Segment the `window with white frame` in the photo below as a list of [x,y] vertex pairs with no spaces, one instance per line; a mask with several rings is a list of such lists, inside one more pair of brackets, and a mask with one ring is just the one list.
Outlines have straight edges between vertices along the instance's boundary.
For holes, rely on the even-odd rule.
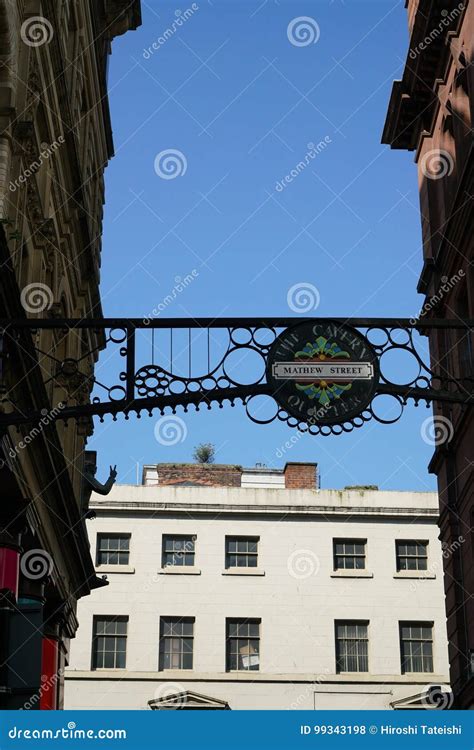
[[335,626],[336,650],[336,670],[338,673],[351,672],[368,672],[368,622],[352,621],[336,621]]
[[96,555],[97,565],[128,565],[130,553],[130,534],[114,533],[99,533],[97,536],[97,551]]
[[334,559],[334,570],[362,570],[366,568],[366,544],[367,540],[363,539],[334,539],[333,545]]
[[126,665],[126,651],[128,620],[128,616],[105,616],[99,615],[93,617],[92,661],[92,669],[115,669],[119,668],[124,669]]
[[397,571],[426,571],[428,566],[428,542],[415,540],[396,540],[396,555]]
[[193,669],[193,663],[194,618],[186,617],[161,617],[160,622],[159,670],[178,669]]
[[402,674],[419,672],[426,673],[433,672],[433,624],[425,622],[400,622],[400,638],[401,660],[401,668]]
[[195,547],[196,537],[191,535],[163,535],[162,563],[162,567],[194,566],[195,562]]
[[257,619],[228,619],[226,622],[226,667],[227,671],[258,671],[260,664],[260,630],[261,620]]
[[258,551],[259,537],[227,536],[225,542],[225,565],[226,569],[237,568],[256,568],[258,563]]

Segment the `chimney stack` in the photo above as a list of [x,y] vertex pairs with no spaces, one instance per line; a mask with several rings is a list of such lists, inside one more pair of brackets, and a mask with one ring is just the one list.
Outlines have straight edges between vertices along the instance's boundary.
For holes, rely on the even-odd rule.
[[317,463],[309,463],[287,462],[284,468],[285,482],[285,489],[308,489],[317,490]]

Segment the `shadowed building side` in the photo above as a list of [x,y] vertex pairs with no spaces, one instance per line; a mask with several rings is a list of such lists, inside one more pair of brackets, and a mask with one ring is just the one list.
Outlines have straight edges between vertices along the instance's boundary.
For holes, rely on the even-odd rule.
[[[426,297],[419,318],[427,320],[431,318],[474,319],[473,234],[474,159],[473,142],[474,92],[474,4],[470,2],[434,2],[426,0],[408,0],[410,43],[402,79],[394,83],[382,140],[393,148],[414,151],[418,170],[423,248],[423,267],[417,290]],[[455,697],[455,708],[474,709],[474,575],[472,530],[474,523],[474,419],[473,408],[438,404],[435,408],[436,448],[428,469],[437,476],[440,501],[440,537],[444,547],[445,584],[451,681]],[[431,330],[429,340],[433,369],[439,377],[461,378],[466,392],[473,390],[474,365],[472,332],[467,329],[456,331]]]
[[[0,318],[7,319],[102,316],[99,281],[105,167],[114,153],[107,95],[107,60],[114,37],[140,25],[140,0],[81,0],[74,2],[0,0],[0,267]],[[84,464],[86,442],[93,429],[92,419],[64,422],[54,420],[66,405],[89,402],[92,375],[98,354],[106,341],[102,332],[52,331],[13,333],[6,328],[0,338],[1,412],[41,413],[38,422],[0,433],[0,705],[4,708],[56,709],[62,707],[64,669],[69,655],[69,640],[76,635],[76,601],[106,583],[95,575],[85,527],[86,502],[92,480]],[[70,366],[71,358],[81,359],[80,371]]]

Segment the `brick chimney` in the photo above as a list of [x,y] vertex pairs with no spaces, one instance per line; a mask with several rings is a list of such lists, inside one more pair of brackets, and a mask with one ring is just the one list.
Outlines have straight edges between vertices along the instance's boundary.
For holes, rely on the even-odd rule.
[[284,468],[285,482],[285,489],[317,489],[317,463],[309,463],[287,462]]
[[219,486],[240,487],[241,483],[242,467],[233,465],[215,464],[157,464],[157,480],[156,484],[160,486],[170,485],[179,486],[204,486],[215,487]]

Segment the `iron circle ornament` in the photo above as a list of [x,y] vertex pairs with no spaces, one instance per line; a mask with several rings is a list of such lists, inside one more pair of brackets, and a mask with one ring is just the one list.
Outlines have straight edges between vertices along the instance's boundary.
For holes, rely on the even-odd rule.
[[288,414],[309,425],[332,425],[345,423],[361,415],[375,396],[380,376],[378,357],[373,347],[361,333],[351,326],[331,320],[315,320],[292,326],[279,335],[271,347],[267,359],[266,378],[273,397]]

